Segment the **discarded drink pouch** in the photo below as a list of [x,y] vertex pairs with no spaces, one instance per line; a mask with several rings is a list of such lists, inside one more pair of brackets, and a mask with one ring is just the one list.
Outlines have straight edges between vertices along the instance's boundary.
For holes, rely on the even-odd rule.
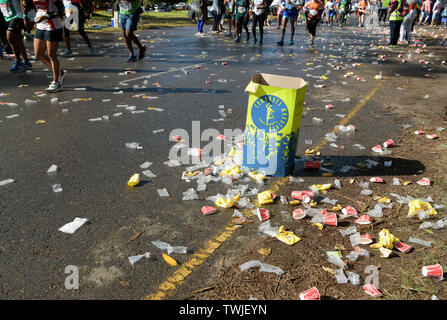
[[312,186],[316,188],[320,191],[327,190],[331,188],[333,186],[330,184],[324,184],[322,185],[314,185]]
[[293,234],[293,232],[285,231],[284,228],[285,230],[284,226],[280,226],[279,231],[276,235],[276,238],[281,241],[289,245],[292,245],[300,241],[302,239]]
[[389,230],[383,228],[379,234],[379,241],[382,246],[389,249],[393,249],[394,245],[394,243],[400,241],[400,240],[389,232]]
[[252,178],[256,180],[265,180],[266,178],[266,176],[262,174],[255,172],[257,171],[253,171],[248,174],[251,178]]
[[423,213],[427,212],[430,216],[433,215],[438,215],[437,211],[433,209],[433,208],[429,202],[422,202],[418,199],[411,201],[408,203],[409,207],[408,217],[413,217],[417,215],[419,215],[419,213]]
[[174,266],[178,265],[177,261],[168,255],[167,255],[163,253],[162,254],[163,259],[169,264],[169,265]]
[[132,187],[138,185],[140,182],[140,174],[134,174],[129,180],[127,184]]
[[288,77],[262,73],[258,73],[253,76],[245,91],[249,93],[248,105],[243,152],[243,166],[264,171],[267,175],[285,176],[289,174],[294,166],[295,155],[307,83],[301,78]]
[[216,205],[220,207],[227,208],[231,208],[234,204],[233,200],[231,199],[222,198],[218,198],[215,202]]
[[258,194],[258,201],[261,205],[273,203],[272,195],[271,195],[270,191],[265,191]]

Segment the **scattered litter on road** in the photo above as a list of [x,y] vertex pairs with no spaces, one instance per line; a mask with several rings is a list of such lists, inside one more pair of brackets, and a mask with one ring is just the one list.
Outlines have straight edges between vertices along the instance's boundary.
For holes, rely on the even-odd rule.
[[11,183],[15,181],[16,180],[11,179],[8,179],[0,181],[0,186],[3,186]]
[[264,272],[274,273],[278,275],[280,275],[284,273],[284,272],[281,268],[267,264],[261,262],[257,260],[251,260],[239,266],[241,272],[243,272],[249,269],[256,267],[260,267],[259,271]]
[[72,222],[66,224],[60,228],[58,230],[64,233],[71,234],[72,234],[89,220],[86,218],[80,218],[76,217]]
[[144,257],[149,258],[150,258],[150,252],[146,252],[146,253],[140,255],[132,256],[128,257],[128,259],[131,265],[133,265],[142,258]]

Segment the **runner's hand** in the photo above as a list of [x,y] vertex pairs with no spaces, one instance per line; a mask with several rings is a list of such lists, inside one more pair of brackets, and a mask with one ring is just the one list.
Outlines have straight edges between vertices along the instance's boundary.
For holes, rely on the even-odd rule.
[[33,21],[36,23],[36,24],[41,22],[45,19],[47,18],[43,15],[44,16],[41,16],[38,18]]

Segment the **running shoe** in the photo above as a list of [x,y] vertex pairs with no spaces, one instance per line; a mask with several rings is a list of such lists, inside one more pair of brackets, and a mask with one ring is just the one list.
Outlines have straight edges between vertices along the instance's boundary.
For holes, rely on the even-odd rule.
[[72,54],[73,53],[72,50],[67,49],[60,55],[63,56],[67,56]]
[[240,38],[238,37],[234,39],[235,44],[236,43],[240,42]]
[[138,58],[140,60],[142,60],[145,56],[147,48],[146,46],[143,46],[140,50]]
[[20,62],[16,61],[14,61],[14,62],[10,69],[11,72],[17,72],[21,71],[23,66],[22,65]]
[[68,72],[64,69],[60,69],[59,78],[59,82],[61,86],[62,84],[64,79],[67,73]]
[[289,44],[291,47],[294,43],[295,42],[291,39],[289,42]]
[[52,93],[57,92],[62,90],[62,88],[60,82],[58,82],[52,81],[49,86],[46,90],[48,92]]
[[22,68],[25,70],[30,70],[32,69],[32,65],[31,62],[25,63],[27,62],[22,61]]
[[91,46],[90,48],[89,46],[87,55],[89,55],[89,56],[94,54],[94,50]]
[[127,60],[127,62],[135,62],[137,61],[137,57],[134,55],[130,54],[130,55]]
[[278,46],[283,46],[284,44],[283,40],[282,40],[278,42],[277,43]]

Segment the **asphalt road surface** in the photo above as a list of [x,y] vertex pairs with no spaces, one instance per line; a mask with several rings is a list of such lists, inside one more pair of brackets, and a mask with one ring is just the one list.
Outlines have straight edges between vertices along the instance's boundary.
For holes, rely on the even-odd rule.
[[[164,164],[174,143],[170,138],[173,129],[183,129],[191,134],[192,121],[199,121],[201,131],[212,127],[223,134],[225,129],[245,129],[248,95],[244,90],[254,73],[262,72],[304,78],[308,83],[305,102],[310,109],[303,113],[297,152],[298,157],[324,140],[324,136],[353,111],[350,123],[360,130],[354,136],[340,134],[336,142],[343,150],[332,147],[328,141],[321,147],[321,154],[330,157],[336,168],[355,163],[357,157],[372,157],[371,149],[376,142],[398,137],[400,130],[391,116],[380,110],[387,88],[370,76],[366,82],[342,76],[348,72],[356,72],[356,64],[374,67],[378,59],[370,44],[386,37],[384,27],[372,32],[350,26],[346,28],[320,26],[314,50],[308,47],[304,25],[298,25],[293,46],[276,47],[280,34],[274,27],[266,29],[264,45],[236,44],[224,35],[196,38],[194,28],[137,31],[138,35],[148,47],[146,59],[135,63],[126,63],[127,52],[120,34],[90,34],[97,54],[91,57],[86,55],[87,48],[77,35],[72,38],[73,56],[60,58],[62,67],[68,70],[62,92],[40,96],[50,82],[50,73],[42,63],[33,61],[33,72],[10,74],[8,61],[0,62],[0,92],[10,94],[0,97],[0,101],[18,105],[0,104],[0,180],[13,179],[13,183],[0,187],[0,296],[4,299],[141,299],[159,291],[160,284],[176,270],[161,257],[162,252],[150,242],[160,240],[175,246],[187,246],[187,254],[171,253],[181,265],[210,240],[217,238],[230,223],[233,210],[223,210],[212,216],[201,215],[200,208],[213,202],[204,199],[219,192],[225,194],[229,186],[221,182],[210,182],[206,190],[197,192],[199,200],[182,201],[183,192],[198,185],[180,178],[186,166],[170,167]],[[181,299],[212,282],[212,277],[223,257],[230,261],[255,234],[258,223],[238,230],[183,280],[167,298]],[[141,174],[142,182],[137,188],[127,187],[127,181],[132,175],[143,171],[139,166],[146,161],[153,162],[149,169],[157,176],[150,179]],[[79,269],[79,289],[65,289],[66,267],[72,265]],[[86,218],[90,221],[70,236],[57,230],[77,217]],[[150,258],[143,258],[132,266],[127,257],[150,252]],[[138,142],[143,148],[135,151],[125,147],[127,142]],[[53,163],[60,169],[53,176],[46,173]],[[166,187],[170,197],[160,197],[156,191]],[[296,175],[308,175],[298,161]],[[305,180],[309,185],[322,179],[311,175]],[[61,184],[63,192],[53,193],[52,184]],[[325,104],[334,104],[335,110],[326,110]],[[266,184],[265,189],[278,178],[271,177]],[[108,115],[108,120],[90,121]],[[365,146],[364,150],[354,147],[356,143]],[[319,123],[312,121],[314,117],[324,119]],[[225,110],[227,117],[221,115],[218,110]],[[260,187],[250,181],[250,188]],[[28,98],[37,103],[25,103]]]

